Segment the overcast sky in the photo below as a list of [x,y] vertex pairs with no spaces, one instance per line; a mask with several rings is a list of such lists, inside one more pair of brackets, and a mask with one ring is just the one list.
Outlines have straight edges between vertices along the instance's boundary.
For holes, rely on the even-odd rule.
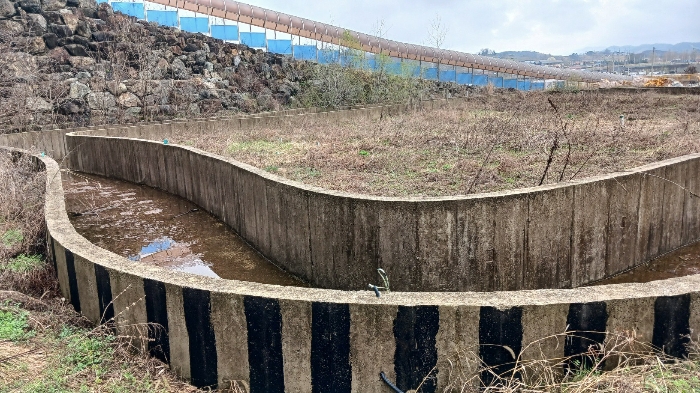
[[567,55],[577,51],[615,46],[659,43],[700,42],[700,0],[446,0],[241,0],[258,6],[367,33],[375,33],[378,21],[384,21],[387,31],[384,37],[410,43],[427,44],[432,20],[439,16],[448,33],[443,48],[475,53],[484,47],[500,52],[510,50],[531,50],[558,55]]

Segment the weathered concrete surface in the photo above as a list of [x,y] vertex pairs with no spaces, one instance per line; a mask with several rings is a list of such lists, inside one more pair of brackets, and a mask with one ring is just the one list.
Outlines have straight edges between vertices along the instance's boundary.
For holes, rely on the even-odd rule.
[[381,267],[389,273],[395,291],[489,291],[576,287],[610,277],[696,240],[686,227],[695,228],[700,198],[693,197],[685,186],[700,161],[700,154],[689,155],[618,174],[601,176],[569,183],[504,192],[440,198],[393,198],[371,197],[324,190],[283,179],[245,164],[187,147],[126,138],[93,136],[89,131],[67,134],[67,147],[73,152],[72,169],[147,184],[194,201],[228,224],[254,247],[278,265],[319,287],[348,290],[361,289],[378,280],[376,269]]

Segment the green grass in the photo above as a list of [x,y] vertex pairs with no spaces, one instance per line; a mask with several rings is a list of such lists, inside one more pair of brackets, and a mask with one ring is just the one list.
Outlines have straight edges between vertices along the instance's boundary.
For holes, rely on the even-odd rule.
[[22,254],[18,256],[9,260],[8,264],[0,264],[0,271],[8,270],[14,273],[22,274],[30,272],[36,269],[43,268],[45,263],[41,256],[37,255],[30,255]]
[[28,339],[34,335],[32,331],[30,330],[28,322],[28,314],[26,311],[10,309],[5,311],[0,310],[0,340],[19,341]]
[[22,242],[24,238],[22,231],[17,229],[12,229],[7,231],[0,236],[0,240],[4,246],[8,248]]

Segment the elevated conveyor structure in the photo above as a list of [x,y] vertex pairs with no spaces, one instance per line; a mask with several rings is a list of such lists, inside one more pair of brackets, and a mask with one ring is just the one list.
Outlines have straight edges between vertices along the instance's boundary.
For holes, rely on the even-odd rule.
[[[244,24],[343,47],[354,49],[377,55],[384,55],[396,59],[409,60],[513,75],[519,77],[541,80],[549,79],[575,82],[596,83],[604,80],[620,82],[632,79],[628,76],[605,73],[553,68],[455,51],[399,42],[346,29],[340,27],[282,13],[232,0],[148,0],[152,3]],[[443,73],[453,75],[451,78],[438,72],[435,79],[454,81],[458,83],[475,83],[479,75],[467,74],[470,78],[461,78],[457,72],[450,70]],[[206,28],[188,29],[183,22],[201,18],[179,18],[181,22],[173,25],[189,31],[207,33]],[[294,56],[310,60],[321,60],[322,54],[314,53],[314,56]],[[247,43],[242,35],[256,33],[241,33],[235,31],[241,43]],[[224,31],[225,27],[212,25],[211,33],[215,36],[213,28]],[[502,81],[497,87],[508,87],[503,78],[496,78]],[[281,40],[269,40],[276,48]],[[307,46],[302,45],[296,48],[300,51]],[[514,86],[519,87],[516,81]],[[263,35],[263,40],[268,41]]]

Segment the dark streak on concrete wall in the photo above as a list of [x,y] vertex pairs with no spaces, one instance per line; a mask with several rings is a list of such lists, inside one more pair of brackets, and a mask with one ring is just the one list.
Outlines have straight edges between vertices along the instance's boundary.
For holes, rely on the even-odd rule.
[[396,350],[394,358],[394,366],[397,378],[396,383],[399,388],[405,391],[415,389],[425,380],[422,386],[421,392],[432,393],[436,391],[437,385],[436,376],[437,372],[434,368],[437,363],[438,357],[436,345],[436,338],[439,328],[439,308],[435,306],[419,306],[415,307],[399,306],[396,318],[394,322],[394,338],[396,342]]
[[[587,352],[589,347],[604,343],[606,336],[606,329],[608,317],[606,302],[595,302],[593,303],[579,303],[570,305],[567,318],[568,334],[565,341],[565,357],[570,358],[568,363],[570,368],[583,367],[590,367],[593,363],[593,359],[583,355]],[[576,367],[576,362],[580,363]]]
[[81,313],[81,307],[76,273],[75,266],[74,255],[70,250],[66,249],[65,252],[66,268],[67,268],[69,284],[70,302],[73,306],[77,313]]
[[482,307],[480,311],[479,334],[479,355],[484,365],[489,368],[481,373],[482,383],[488,385],[494,378],[494,374],[508,378],[512,373],[516,359],[520,354],[522,347],[522,307],[511,308],[503,311],[493,307]]
[[281,334],[281,314],[279,302],[275,299],[246,296],[244,302],[248,336],[248,349],[250,369],[250,393],[281,393],[285,392]]
[[191,383],[195,386],[201,388],[209,387],[216,388],[218,381],[217,366],[216,341],[211,320],[211,314],[210,291],[188,288],[182,288],[185,321],[189,340]]
[[655,306],[653,335],[652,344],[661,349],[667,354],[676,357],[687,357],[690,331],[690,307],[691,299],[689,294],[671,297],[660,297],[656,299]]
[[316,393],[333,392],[342,393],[351,391],[352,372],[350,360],[350,313],[348,304],[321,303],[316,302],[312,304],[312,314],[311,365],[311,372],[312,392]]
[[107,269],[100,265],[95,264],[95,278],[96,282],[99,306],[99,310],[101,317],[100,323],[111,322],[115,315],[112,301],[113,297],[109,273]]
[[169,363],[170,357],[170,346],[168,332],[168,318],[166,304],[166,291],[165,286],[162,282],[149,279],[143,279],[148,327],[148,336],[149,340],[148,347],[150,354],[164,362]]

